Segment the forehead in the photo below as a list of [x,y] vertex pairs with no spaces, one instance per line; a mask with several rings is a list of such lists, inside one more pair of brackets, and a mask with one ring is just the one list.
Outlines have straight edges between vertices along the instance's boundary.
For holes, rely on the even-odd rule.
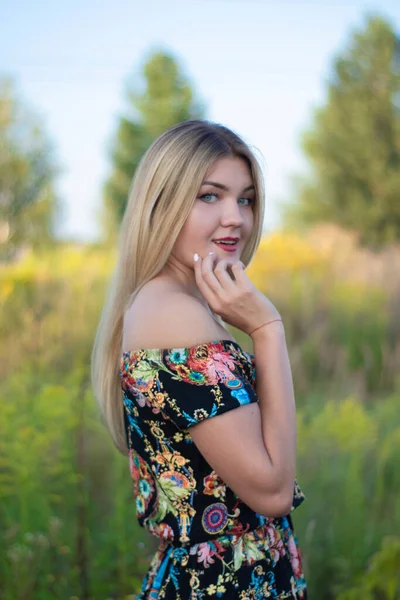
[[240,186],[244,187],[253,183],[251,172],[249,167],[246,161],[239,157],[223,157],[214,162],[212,166],[211,166],[203,180],[212,180],[219,183],[234,185],[236,183]]

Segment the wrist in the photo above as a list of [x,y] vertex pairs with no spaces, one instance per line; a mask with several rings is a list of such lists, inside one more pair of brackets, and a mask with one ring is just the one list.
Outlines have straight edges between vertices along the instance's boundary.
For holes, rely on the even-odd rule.
[[281,335],[285,335],[284,325],[281,319],[277,320],[267,323],[258,328],[249,334],[253,342],[257,340],[267,339],[271,336]]

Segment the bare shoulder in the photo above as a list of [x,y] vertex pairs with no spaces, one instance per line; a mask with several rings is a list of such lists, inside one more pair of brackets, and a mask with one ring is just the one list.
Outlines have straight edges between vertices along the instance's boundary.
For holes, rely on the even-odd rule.
[[233,339],[230,333],[218,323],[200,300],[188,294],[172,283],[164,280],[155,278],[141,288],[124,316],[122,351],[146,348],[160,348],[189,347],[217,339]]

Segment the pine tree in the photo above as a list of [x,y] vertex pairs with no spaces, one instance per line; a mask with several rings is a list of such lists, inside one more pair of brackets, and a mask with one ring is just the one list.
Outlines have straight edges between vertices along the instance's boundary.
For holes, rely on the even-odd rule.
[[21,247],[40,247],[53,241],[56,214],[59,207],[54,189],[57,171],[53,157],[54,153],[40,120],[18,97],[12,80],[1,77],[0,82],[0,256],[2,260],[11,259]]
[[364,29],[355,32],[348,47],[335,61],[332,75],[329,82],[326,104],[316,111],[311,130],[305,133],[302,142],[303,149],[310,161],[312,169],[312,178],[299,179],[299,197],[297,203],[287,204],[284,210],[284,220],[290,226],[301,226],[323,221],[334,222],[347,229],[359,232],[359,241],[371,247],[377,247],[400,239],[400,42],[390,24],[380,17],[372,16],[368,20]]
[[104,189],[104,203],[103,224],[108,237],[112,237],[116,232],[124,214],[129,190],[133,176],[143,154],[155,139],[163,132],[176,123],[196,118],[202,118],[204,109],[200,102],[196,100],[191,85],[173,56],[160,52],[151,54],[143,69],[144,91],[138,92],[132,84],[128,89],[128,97],[130,108],[130,114],[120,118],[112,149],[112,171]]

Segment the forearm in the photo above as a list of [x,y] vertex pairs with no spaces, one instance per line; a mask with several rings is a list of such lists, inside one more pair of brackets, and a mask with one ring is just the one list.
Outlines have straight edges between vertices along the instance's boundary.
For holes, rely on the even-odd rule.
[[280,321],[264,326],[252,335],[256,364],[256,390],[259,401],[261,420],[262,435],[270,463],[268,470],[271,474],[271,481],[278,491],[288,491],[292,490],[296,472],[296,443],[297,439],[296,426],[296,415],[293,383],[283,324]]

